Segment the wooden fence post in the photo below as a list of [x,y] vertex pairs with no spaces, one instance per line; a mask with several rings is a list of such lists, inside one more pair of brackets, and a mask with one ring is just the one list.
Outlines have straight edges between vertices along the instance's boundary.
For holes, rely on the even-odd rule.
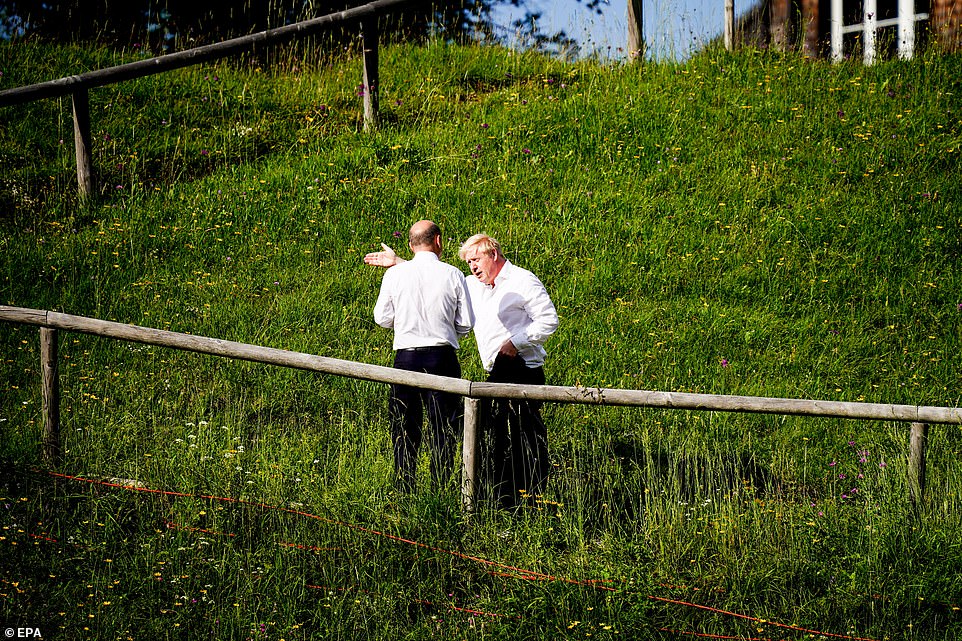
[[43,434],[43,455],[47,464],[54,466],[58,463],[60,455],[60,397],[58,367],[58,334],[56,329],[43,327],[40,329],[41,345],[42,394],[42,411],[44,419]]
[[378,39],[377,16],[363,19],[362,26],[363,52],[363,94],[364,102],[363,127],[365,131],[369,131],[377,127],[378,123],[379,101]]
[[727,51],[732,51],[734,48],[735,29],[734,8],[734,0],[725,0],[724,7],[724,44]]
[[819,0],[803,0],[802,13],[802,28],[804,36],[803,52],[805,56],[814,58],[818,56],[821,44],[820,40],[819,19],[822,12]]
[[910,453],[909,452],[908,473],[909,499],[913,506],[919,506],[924,498],[926,479],[925,480],[926,471],[925,452],[927,441],[928,424],[915,422],[911,426]]
[[630,60],[635,60],[644,61],[645,57],[644,22],[643,17],[643,0],[628,0],[628,52]]
[[463,458],[462,491],[463,508],[466,513],[473,513],[476,508],[476,502],[478,467],[478,417],[479,399],[464,397]]
[[92,155],[91,130],[88,93],[87,89],[79,89],[72,94],[75,150],[79,192],[82,199],[90,197],[94,189],[94,176]]
[[776,50],[781,51],[787,50],[789,46],[791,34],[791,21],[792,13],[795,9],[794,5],[788,0],[773,0],[769,5],[771,38],[772,44]]

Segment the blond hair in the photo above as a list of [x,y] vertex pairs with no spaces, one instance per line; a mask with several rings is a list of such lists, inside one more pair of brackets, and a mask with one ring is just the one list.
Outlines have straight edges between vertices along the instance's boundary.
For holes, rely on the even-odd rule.
[[469,250],[476,249],[483,254],[495,257],[502,254],[500,245],[497,240],[484,233],[480,233],[472,236],[465,241],[461,246],[459,250],[459,256],[462,260],[466,260],[465,256]]

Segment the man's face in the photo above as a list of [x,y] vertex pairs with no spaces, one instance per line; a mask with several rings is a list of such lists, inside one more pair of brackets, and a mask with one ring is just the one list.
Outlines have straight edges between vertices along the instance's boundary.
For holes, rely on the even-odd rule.
[[491,255],[482,252],[475,248],[470,248],[465,254],[465,259],[473,275],[481,282],[487,285],[493,285],[495,279],[500,271],[502,264],[497,258],[497,254]]

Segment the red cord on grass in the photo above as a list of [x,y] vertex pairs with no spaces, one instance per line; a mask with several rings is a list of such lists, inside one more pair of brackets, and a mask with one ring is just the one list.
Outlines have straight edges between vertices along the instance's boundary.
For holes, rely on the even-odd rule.
[[[516,573],[515,578],[527,580],[553,581],[593,588],[598,590],[615,592],[615,588],[597,584],[605,580],[578,580],[559,577],[520,568],[470,555],[441,548],[372,529],[284,507],[234,498],[209,495],[200,495],[130,486],[51,472],[47,474],[60,478],[132,491],[145,492],[177,497],[206,499],[256,507],[268,510],[275,510],[312,519],[380,537],[462,559]],[[877,641],[870,638],[823,632],[789,624],[785,624],[720,609],[679,600],[647,595],[648,599],[712,612],[793,631],[852,641]]]
[[793,625],[780,623],[716,608],[709,606],[701,605],[679,600],[653,596],[649,595],[647,599],[694,608],[743,619],[758,623],[795,631],[852,641],[877,641],[870,638],[853,636],[824,632]]

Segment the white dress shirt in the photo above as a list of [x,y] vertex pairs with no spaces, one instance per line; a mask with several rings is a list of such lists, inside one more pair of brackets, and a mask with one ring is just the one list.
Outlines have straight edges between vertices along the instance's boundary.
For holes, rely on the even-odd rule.
[[449,345],[458,348],[459,337],[469,333],[474,323],[474,314],[463,273],[455,267],[440,261],[437,255],[430,251],[415,252],[413,259],[394,266],[385,272],[374,310],[374,318],[377,325],[394,330],[393,349]]
[[543,284],[534,274],[507,261],[502,267],[493,286],[486,285],[472,275],[467,278],[468,289],[473,303],[476,318],[474,332],[480,356],[485,370],[491,371],[500,348],[506,340],[511,340],[528,367],[539,367],[544,365],[546,353],[542,344],[557,328],[559,322],[556,310]]

